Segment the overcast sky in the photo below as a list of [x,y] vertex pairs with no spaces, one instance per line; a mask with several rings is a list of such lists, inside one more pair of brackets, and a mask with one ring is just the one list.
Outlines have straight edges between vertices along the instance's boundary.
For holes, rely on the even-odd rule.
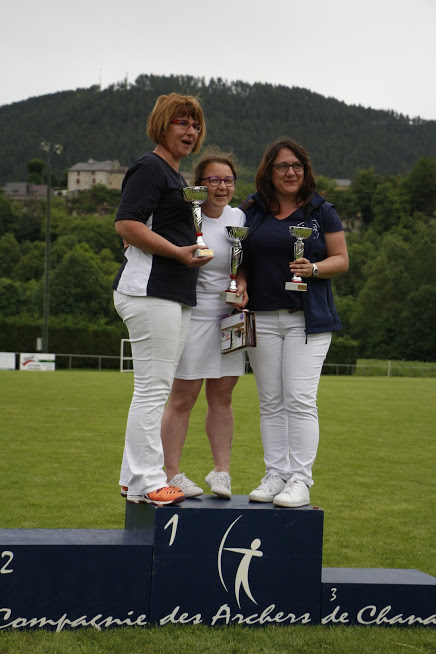
[[63,4],[55,0],[3,0],[0,10],[0,106],[36,96],[100,84],[103,88],[126,78],[133,83],[139,74],[182,74],[205,78],[220,77],[228,81],[239,80],[301,87],[354,105],[391,110],[413,117],[436,120],[436,0],[209,0],[196,3],[179,0],[78,0]]

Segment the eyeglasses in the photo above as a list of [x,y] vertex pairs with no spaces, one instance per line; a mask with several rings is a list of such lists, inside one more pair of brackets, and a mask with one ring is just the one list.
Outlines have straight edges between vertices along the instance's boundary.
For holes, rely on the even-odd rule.
[[228,187],[234,186],[235,182],[237,178],[235,177],[229,177],[221,178],[217,176],[211,176],[203,178],[199,181],[208,180],[210,185],[214,187],[218,187],[221,183],[222,181]]
[[295,162],[291,164],[284,162],[282,162],[278,164],[272,164],[272,167],[276,167],[278,172],[283,173],[287,173],[290,167],[292,167],[293,171],[297,173],[297,172],[301,172],[304,168],[304,164],[300,162]]
[[190,127],[192,127],[196,133],[200,133],[202,129],[201,125],[198,123],[194,122],[192,123],[184,119],[173,119],[169,122],[175,124],[182,129],[187,131]]

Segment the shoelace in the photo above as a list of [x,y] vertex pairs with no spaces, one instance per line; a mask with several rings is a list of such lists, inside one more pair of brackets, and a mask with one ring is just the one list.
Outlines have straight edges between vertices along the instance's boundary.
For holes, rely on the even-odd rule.
[[228,488],[230,488],[230,480],[228,475],[224,472],[220,472],[216,473],[216,478],[217,482],[227,487]]
[[153,492],[158,493],[162,492],[160,491],[165,491],[169,494],[177,494],[181,491],[176,490],[171,487],[164,487],[160,488]]
[[278,477],[272,475],[268,475],[268,476],[263,479],[265,480],[262,480],[264,486],[265,485],[267,487],[268,491],[272,491],[272,487]]

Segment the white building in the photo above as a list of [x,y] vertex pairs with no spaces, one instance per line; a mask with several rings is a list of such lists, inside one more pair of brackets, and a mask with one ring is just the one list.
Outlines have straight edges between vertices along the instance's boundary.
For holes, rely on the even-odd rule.
[[127,167],[122,167],[118,161],[97,161],[90,159],[85,163],[78,163],[68,169],[68,193],[70,194],[79,191],[88,190],[97,184],[101,184],[110,189],[121,190],[122,182],[127,171]]

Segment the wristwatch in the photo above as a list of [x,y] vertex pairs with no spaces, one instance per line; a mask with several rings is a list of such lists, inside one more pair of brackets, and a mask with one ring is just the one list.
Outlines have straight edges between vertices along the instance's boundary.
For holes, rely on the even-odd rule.
[[312,275],[313,277],[317,277],[319,274],[319,269],[315,263],[312,263],[312,267],[313,267],[312,271]]

